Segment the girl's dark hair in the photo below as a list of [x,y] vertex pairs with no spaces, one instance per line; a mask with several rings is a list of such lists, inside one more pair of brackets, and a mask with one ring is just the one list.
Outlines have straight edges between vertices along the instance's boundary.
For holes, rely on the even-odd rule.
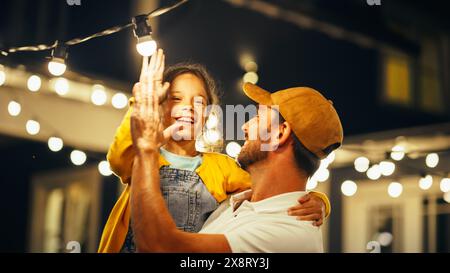
[[219,104],[219,98],[218,89],[215,81],[204,66],[200,64],[194,63],[178,63],[168,67],[165,71],[163,77],[163,81],[166,82],[172,83],[175,78],[183,74],[192,74],[199,78],[203,82],[205,90],[207,94],[208,98],[208,105],[215,105]]

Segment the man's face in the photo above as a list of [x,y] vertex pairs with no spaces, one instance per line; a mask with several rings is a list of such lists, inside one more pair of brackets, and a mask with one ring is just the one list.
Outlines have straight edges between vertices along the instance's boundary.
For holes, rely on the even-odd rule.
[[266,159],[269,151],[276,150],[279,131],[279,115],[277,111],[268,106],[263,105],[259,105],[257,115],[244,124],[242,128],[246,140],[237,159],[243,169],[248,169],[249,166],[255,163]]

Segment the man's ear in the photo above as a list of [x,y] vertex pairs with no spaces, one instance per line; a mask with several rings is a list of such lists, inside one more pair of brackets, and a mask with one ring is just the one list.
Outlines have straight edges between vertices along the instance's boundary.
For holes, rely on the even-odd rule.
[[282,146],[286,144],[290,137],[290,135],[292,131],[291,127],[288,122],[284,121],[281,125],[280,123],[278,138],[279,146]]

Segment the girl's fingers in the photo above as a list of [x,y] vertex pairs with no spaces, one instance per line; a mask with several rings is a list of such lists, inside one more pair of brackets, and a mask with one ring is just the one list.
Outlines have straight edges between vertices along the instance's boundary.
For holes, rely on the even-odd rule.
[[162,87],[159,91],[160,91],[158,95],[159,95],[159,103],[161,103],[166,100],[169,88],[170,88],[170,84],[169,82],[165,82]]
[[297,210],[302,209],[304,209],[304,207],[300,204],[293,206],[288,209],[288,212]]
[[164,142],[167,142],[170,138],[171,137],[183,127],[184,126],[180,123],[176,122],[168,127],[163,131]]
[[310,194],[307,194],[303,196],[297,201],[302,204],[310,200]]
[[323,224],[323,219],[321,219],[319,220],[314,222],[313,225],[319,227]]
[[305,204],[298,204],[294,206],[289,208],[287,212],[292,211],[303,209],[318,209],[316,210],[321,209],[315,206],[314,205],[314,204],[307,203]]
[[170,82],[165,82],[162,87],[162,91],[163,90],[166,95],[170,87]]
[[288,212],[288,215],[295,216],[304,216],[312,214],[315,214],[319,212],[315,209],[300,209],[298,210],[292,210]]
[[317,220],[321,219],[321,215],[319,214],[310,214],[312,215],[302,216],[297,217],[297,220],[306,221],[319,221]]

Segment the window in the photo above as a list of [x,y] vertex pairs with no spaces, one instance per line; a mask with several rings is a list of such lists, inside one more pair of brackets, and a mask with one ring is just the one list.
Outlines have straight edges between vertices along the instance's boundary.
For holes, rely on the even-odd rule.
[[438,197],[435,195],[431,195],[423,200],[423,231],[423,251],[427,253],[432,253],[437,252],[442,253],[446,253],[450,252],[450,238],[449,234],[450,226],[450,204],[445,201],[442,197]]
[[400,206],[381,206],[379,207],[375,207],[371,209],[369,226],[370,228],[368,241],[374,241],[379,243],[381,253],[387,253],[402,252],[402,231],[402,211]]
[[439,42],[429,39],[425,39],[422,43],[422,53],[420,57],[420,88],[419,107],[425,111],[438,113],[445,111],[444,98],[442,97],[441,82],[439,64]]
[[445,88],[444,83],[445,73],[448,73],[444,68],[446,64],[445,53],[445,43],[436,38],[428,37],[421,40],[420,55],[416,58],[394,50],[388,50],[383,53],[382,67],[383,89],[382,97],[384,102],[394,105],[412,108],[414,108],[420,111],[438,114],[445,114],[447,110]]
[[34,252],[56,253],[59,252],[71,252],[78,248],[77,252],[96,252],[99,240],[98,235],[100,212],[101,179],[96,167],[70,170],[53,171],[44,173],[37,175],[33,178],[33,196],[30,232],[29,251]]
[[387,52],[384,57],[384,65],[383,69],[384,79],[384,100],[389,103],[405,106],[409,106],[413,104],[412,93],[412,71],[412,61],[408,56],[398,53]]

